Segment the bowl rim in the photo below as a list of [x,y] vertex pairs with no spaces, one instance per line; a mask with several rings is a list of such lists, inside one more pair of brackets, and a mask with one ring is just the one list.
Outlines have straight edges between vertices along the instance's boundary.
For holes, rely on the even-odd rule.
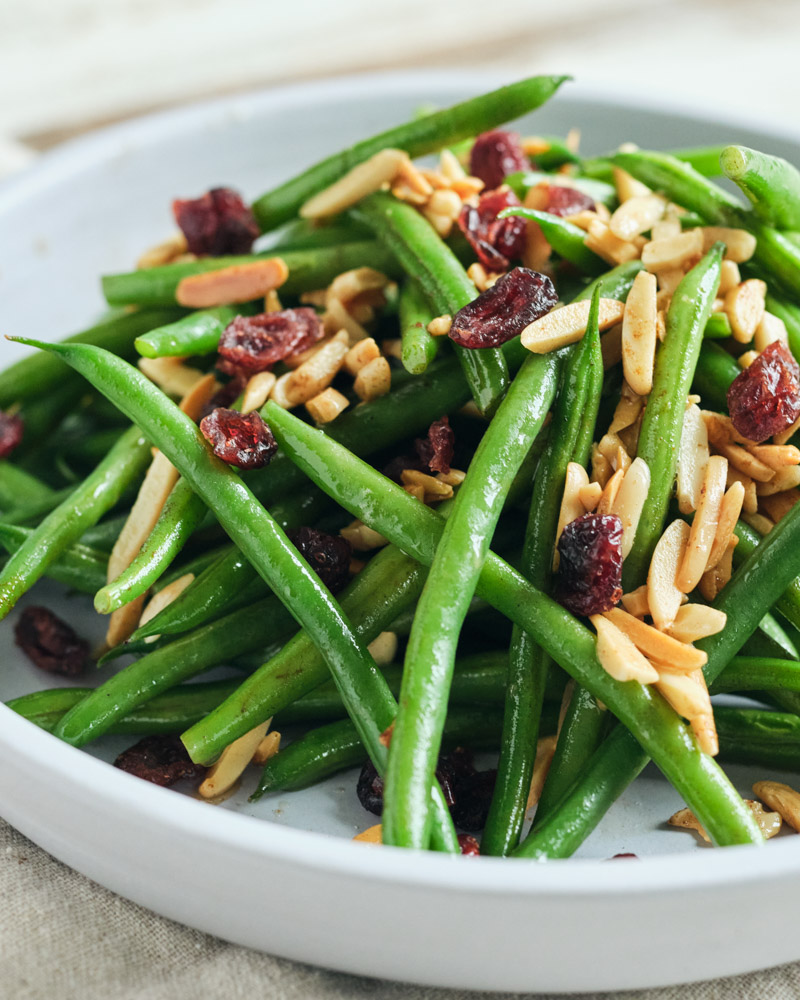
[[[330,835],[281,826],[259,818],[219,809],[144,782],[60,741],[0,703],[0,748],[10,757],[22,753],[28,765],[48,771],[65,788],[73,788],[76,798],[97,795],[116,808],[134,809],[177,837],[208,842],[317,871],[384,883],[490,895],[581,897],[698,891],[717,886],[729,886],[776,880],[800,870],[800,844],[789,838],[770,843],[768,851],[742,847],[642,857],[634,864],[607,865],[604,860],[571,858],[542,864],[507,863],[507,859],[482,857],[477,865],[473,859],[387,847],[369,851],[364,845]],[[0,215],[57,179],[62,181],[99,159],[113,159],[132,147],[158,144],[162,136],[211,127],[230,118],[263,115],[273,109],[301,108],[310,99],[331,103],[359,97],[365,87],[395,96],[418,91],[423,84],[432,90],[474,93],[508,81],[495,72],[463,73],[438,70],[357,74],[330,79],[324,78],[199,101],[139,116],[75,138],[47,152],[25,170],[0,181]],[[634,96],[621,88],[584,81],[559,96],[562,102],[577,101],[678,115],[702,124],[711,114],[715,123],[753,129],[770,138],[800,142],[800,127],[779,127],[743,116],[723,114],[639,89]]]

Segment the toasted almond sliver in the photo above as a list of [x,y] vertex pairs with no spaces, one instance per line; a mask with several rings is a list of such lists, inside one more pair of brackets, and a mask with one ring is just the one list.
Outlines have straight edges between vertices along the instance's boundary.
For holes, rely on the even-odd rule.
[[274,373],[264,371],[254,375],[247,381],[243,397],[241,412],[245,414],[261,409],[269,397],[277,379]]
[[790,445],[763,444],[761,445],[752,445],[749,449],[752,454],[767,466],[777,471],[781,470],[786,467],[800,465],[800,449]]
[[792,465],[794,466],[787,466],[776,472],[769,482],[756,484],[756,488],[758,496],[767,496],[796,488],[800,485],[800,466]]
[[393,662],[398,646],[398,638],[397,633],[390,631],[383,631],[374,639],[369,644],[367,648],[369,652],[378,666],[385,666]]
[[333,387],[329,387],[307,401],[304,405],[314,421],[318,424],[325,424],[334,420],[349,404],[348,398]]
[[580,501],[587,513],[595,510],[603,494],[603,487],[597,482],[591,482],[587,485],[579,488],[579,495]]
[[770,518],[758,513],[743,513],[742,519],[762,536],[767,534],[775,527],[775,523]]
[[692,830],[698,833],[706,843],[710,844],[711,840],[704,828],[694,814],[688,807],[685,807],[671,816],[667,822],[671,826],[679,828]]
[[611,504],[610,513],[618,516],[622,523],[623,534],[621,550],[623,559],[627,556],[632,548],[641,515],[647,496],[650,484],[650,469],[643,459],[637,457],[626,471],[616,496]]
[[707,661],[706,653],[691,646],[680,642],[661,632],[652,626],[640,621],[620,608],[613,608],[605,613],[605,617],[627,635],[646,657],[657,662],[658,667],[664,666],[678,672],[693,672],[703,667]]
[[388,545],[388,540],[378,532],[356,519],[340,531],[340,535],[347,540],[355,551],[369,551]]
[[734,482],[724,494],[720,508],[718,524],[711,550],[706,566],[707,570],[715,567],[720,561],[734,538],[734,529],[741,513],[745,492],[744,486],[739,482]]
[[[194,573],[186,573],[170,583],[157,592],[144,607],[138,622],[140,626],[144,625],[154,618],[165,608],[170,604],[194,581],[195,577]],[[144,640],[149,643],[154,642],[161,636],[151,635]]]
[[649,188],[626,171],[619,167],[614,166],[613,169],[613,179],[619,201],[623,203],[633,198],[649,195],[651,192]]
[[[777,812],[766,812],[760,803],[745,798],[745,803],[751,811],[765,839],[769,839],[775,836],[780,831],[782,823],[781,815]],[[707,843],[711,843],[706,831],[694,815],[687,807],[676,812],[668,821],[669,825],[681,828],[696,830]]]
[[773,435],[772,440],[775,445],[782,445],[788,442],[800,429],[800,416],[792,425],[780,433]]
[[732,558],[735,544],[738,539],[732,538],[731,542],[720,560],[714,567],[707,570],[702,576],[698,586],[699,592],[706,601],[713,601],[730,580],[732,575]]
[[347,372],[354,376],[367,364],[371,361],[380,356],[380,350],[375,340],[370,336],[359,341],[349,350],[344,359],[344,367]]
[[621,204],[614,212],[609,223],[609,228],[614,235],[623,240],[630,240],[637,236],[649,231],[663,217],[666,206],[664,198],[655,194],[650,193],[630,198]]
[[556,542],[558,541],[565,526],[584,513],[584,509],[580,499],[580,489],[589,484],[588,475],[584,467],[571,461],[568,465],[556,533]]
[[673,237],[679,235],[682,231],[680,223],[676,220],[670,218],[659,221],[654,224],[651,230],[651,236],[652,240],[659,240]]
[[386,394],[391,390],[391,370],[386,357],[381,356],[375,358],[362,367],[357,373],[354,383],[354,390],[360,399],[367,401]]
[[771,343],[778,341],[788,345],[788,335],[784,321],[773,314],[765,310],[754,336],[753,345],[756,351],[761,352]]
[[655,547],[648,572],[647,585],[647,603],[656,628],[663,630],[669,629],[675,620],[681,605],[684,593],[676,585],[675,581],[678,569],[682,561],[690,535],[690,529],[686,522],[679,519],[672,522],[664,532]]
[[323,322],[326,333],[333,334],[345,330],[348,334],[352,344],[369,336],[368,332],[348,310],[342,301],[337,298],[330,298],[327,303],[326,311],[323,317]]
[[796,790],[785,784],[769,780],[764,780],[753,784],[753,792],[771,809],[777,812],[796,832],[800,832],[800,794]]
[[749,279],[725,294],[725,309],[730,321],[733,338],[742,344],[751,342],[764,316],[765,306],[766,283],[759,279]]
[[660,240],[653,240],[646,244],[642,251],[641,258],[646,270],[656,272],[661,270],[681,267],[693,258],[702,254],[703,238],[700,230],[689,230],[677,236]]
[[370,844],[382,844],[382,824],[377,824],[370,827],[353,837],[353,842],[360,842]]
[[712,757],[716,756],[719,752],[719,742],[713,712],[709,711],[694,717],[690,720],[691,727],[701,751]]
[[287,394],[287,385],[292,376],[293,372],[290,371],[278,378],[271,391],[269,398],[279,406],[285,409],[289,409],[298,404]]
[[259,744],[252,758],[252,763],[259,766],[263,766],[266,762],[278,753],[280,746],[281,736],[280,732],[273,730],[267,734]]
[[333,184],[307,201],[299,210],[302,218],[317,218],[336,214],[351,206],[367,195],[377,190],[385,183],[392,181],[409,160],[408,154],[401,150],[388,148],[380,151],[355,167]]
[[367,291],[384,289],[390,281],[385,274],[369,267],[360,267],[339,274],[331,283],[326,291],[326,300],[336,298],[345,303],[349,303],[353,299]]
[[288,268],[280,257],[257,260],[185,277],[178,284],[175,297],[178,304],[195,309],[201,309],[249,301],[266,296],[270,290],[279,288],[288,276]]
[[401,477],[403,485],[410,485],[421,486],[426,494],[434,495],[442,500],[453,496],[453,489],[451,485],[427,473],[413,469],[406,469],[401,472]]
[[436,337],[448,335],[452,326],[452,316],[445,314],[444,315],[436,317],[427,325],[427,332]]
[[708,436],[705,423],[698,407],[693,403],[686,410],[682,429],[677,462],[677,496],[680,513],[688,514],[697,509],[709,459]]
[[737,362],[742,369],[746,369],[758,358],[758,351],[753,350],[742,353],[737,359]]
[[608,370],[622,361],[622,324],[618,323],[610,327],[608,331],[603,334],[600,339],[602,357],[604,370]]
[[701,670],[696,670],[690,673],[682,673],[662,671],[657,685],[657,689],[678,714],[689,720],[712,712],[710,699]]
[[604,488],[603,493],[598,503],[596,510],[599,515],[606,515],[611,513],[624,478],[625,473],[624,469],[619,468],[609,479]]
[[635,590],[623,595],[621,599],[623,605],[626,611],[635,617],[641,619],[650,614],[650,612],[646,585],[643,585]]
[[589,222],[587,234],[584,241],[586,247],[594,252],[609,264],[621,264],[639,257],[640,251],[634,242],[620,239],[612,233],[607,224],[599,219]]
[[748,231],[736,228],[720,227],[702,227],[700,231],[703,238],[703,249],[704,253],[712,247],[714,243],[721,241],[726,244],[726,250],[725,259],[737,263],[747,262],[752,256],[756,247],[756,238]]
[[349,335],[343,330],[337,334],[309,359],[289,374],[284,390],[287,399],[294,405],[306,402],[317,395],[331,383],[342,367],[349,350]]
[[168,264],[187,253],[188,247],[186,238],[182,232],[178,232],[161,243],[150,248],[141,255],[137,262],[137,269],[143,270]]
[[149,358],[143,357],[138,360],[138,368],[148,378],[155,383],[168,395],[182,397],[189,393],[207,377],[196,368],[186,365],[172,357]]
[[[654,275],[642,270],[635,278],[627,298],[622,325],[622,362],[625,379],[635,393],[641,396],[647,396],[652,388],[654,360],[657,336],[656,331],[656,280]],[[618,212],[630,205],[632,201],[622,205]]]
[[668,634],[679,641],[686,643],[691,643],[699,639],[718,633],[724,628],[727,618],[725,613],[706,605],[689,603],[679,609],[672,624],[667,630]]
[[619,402],[616,407],[609,429],[609,434],[614,434],[634,424],[642,412],[645,400],[633,390],[627,381],[623,381]]
[[644,684],[656,683],[659,676],[657,671],[626,634],[607,618],[601,615],[594,615],[589,617],[597,632],[596,649],[598,660],[609,675],[619,681],[637,681]]
[[[530,324],[522,331],[521,338],[523,346],[535,353],[544,354],[580,340],[586,331],[591,303],[585,300],[573,303],[551,312]],[[610,299],[600,299],[598,314],[599,330],[604,330],[623,319],[624,305],[616,300]]]
[[538,739],[531,781],[526,806],[526,811],[532,809],[539,801],[555,752],[557,739],[554,734]]
[[796,489],[791,489],[766,497],[760,498],[760,503],[769,518],[777,524],[800,500],[800,490]]
[[736,470],[760,484],[767,484],[778,474],[758,459],[748,450],[737,444],[715,444],[714,447],[725,457]]
[[211,768],[198,790],[202,798],[214,799],[228,791],[239,778],[252,759],[259,745],[265,737],[272,719],[260,724],[226,747],[215,764]]
[[727,259],[722,262],[720,273],[720,282],[718,290],[718,295],[723,296],[733,288],[739,285],[741,281],[741,277],[738,265],[732,260]]
[[675,580],[675,585],[686,594],[695,588],[706,569],[717,530],[725,487],[727,468],[727,460],[719,456],[712,456],[709,460],[698,506],[692,525],[684,557]]

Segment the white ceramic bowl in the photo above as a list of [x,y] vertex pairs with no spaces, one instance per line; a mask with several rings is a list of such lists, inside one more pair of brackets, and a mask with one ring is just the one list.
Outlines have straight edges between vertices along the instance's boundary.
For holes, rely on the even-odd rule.
[[[317,788],[248,806],[244,793],[218,808],[151,786],[106,764],[127,740],[105,739],[87,753],[65,746],[0,705],[0,810],[5,818],[57,857],[102,884],[166,916],[253,948],[350,972],[436,985],[499,990],[575,991],[644,987],[736,973],[800,958],[794,922],[800,912],[800,841],[788,836],[762,849],[698,849],[692,834],[664,829],[664,820],[682,803],[651,768],[623,797],[575,859],[547,864],[442,857],[350,843],[353,832],[370,824],[355,798],[352,774],[332,779]],[[422,102],[446,103],[483,89],[486,79],[417,73],[327,81],[211,102],[126,123],[67,145],[0,189],[0,330],[56,338],[85,325],[101,308],[97,274],[129,268],[139,252],[171,230],[168,201],[226,182],[253,195],[349,141],[408,118]],[[528,126],[543,134],[580,126],[587,152],[602,152],[625,139],[662,148],[738,140],[800,159],[799,142],[712,117],[654,108],[652,102],[629,103],[570,86]],[[32,670],[12,644],[11,619],[0,628],[0,700],[52,684]],[[43,583],[29,599],[60,608],[84,633],[100,634],[87,600],[71,598]],[[743,792],[761,772],[737,767],[730,772]],[[642,860],[609,864],[603,859],[630,850]],[[3,341],[0,357],[3,365],[22,352]]]

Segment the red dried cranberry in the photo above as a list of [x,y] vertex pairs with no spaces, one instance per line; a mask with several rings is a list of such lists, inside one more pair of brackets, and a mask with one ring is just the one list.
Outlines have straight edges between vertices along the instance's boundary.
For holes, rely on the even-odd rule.
[[16,624],[14,631],[16,643],[36,666],[47,672],[75,678],[82,673],[86,665],[89,652],[88,642],[78,636],[70,626],[45,607],[33,606],[25,609]]
[[622,594],[621,580],[622,568],[622,523],[618,516],[587,513],[566,525],[558,542],[560,560],[556,580],[557,600],[573,614],[586,616],[603,613],[616,605]]
[[226,328],[221,337],[218,348],[221,360],[216,367],[229,374],[249,376],[272,368],[276,363],[293,354],[308,348],[322,338],[324,330],[321,320],[312,308],[302,307],[251,316],[237,316]]
[[215,393],[204,407],[201,413],[201,419],[209,415],[217,408],[229,408],[231,404],[241,395],[245,387],[247,379],[240,376],[233,378],[225,384]]
[[559,299],[552,281],[546,276],[526,268],[517,267],[503,277],[454,315],[449,337],[466,349],[496,347],[520,334],[525,327],[551,310]]
[[451,807],[451,815],[456,826],[470,832],[479,832],[485,825],[494,790],[497,773],[495,769],[479,771],[475,768],[472,753],[465,748],[459,747],[445,756],[453,775],[453,792],[454,802]]
[[800,367],[785,344],[780,341],[776,341],[766,347],[751,365],[740,373],[730,386],[727,396],[729,412],[734,426],[739,433],[751,441],[760,442],[790,427],[800,415]]
[[244,415],[237,411],[220,407],[201,420],[200,429],[203,435],[212,446],[215,455],[227,463],[246,470],[260,468],[267,464],[277,451],[277,443],[270,429],[256,411]]
[[18,447],[22,440],[24,432],[24,420],[20,415],[16,414],[13,415],[0,411],[0,459],[6,458]]
[[420,459],[418,455],[414,456],[406,454],[391,459],[383,468],[383,475],[402,486],[402,473],[407,470],[413,470],[423,472],[427,471],[427,467]]
[[352,551],[350,543],[341,536],[334,536],[307,526],[286,532],[289,538],[329,590],[335,593],[347,583],[349,578],[349,568]]
[[631,859],[638,860],[638,856],[633,853],[619,853],[605,860],[611,861],[609,860]]
[[259,232],[258,226],[250,210],[244,203],[238,193],[229,188],[222,187],[213,189],[196,199],[177,199],[173,201],[172,207],[175,220],[186,238],[189,251],[194,254],[217,256],[229,254],[245,254],[250,252]]
[[500,189],[481,195],[477,207],[465,205],[458,219],[459,226],[483,265],[495,272],[507,269],[511,260],[521,256],[525,248],[526,232],[526,220],[516,216],[498,220],[497,215],[507,208],[519,206],[521,202],[510,189]]
[[571,186],[553,184],[548,186],[548,195],[547,210],[550,214],[562,217],[567,217],[586,210],[591,211],[595,210],[596,204],[592,198],[583,192]]
[[207,768],[192,761],[179,737],[174,735],[154,735],[146,737],[119,755],[114,762],[115,767],[162,787],[168,787],[183,779],[203,777]]
[[[357,795],[363,807],[368,811],[378,816],[382,814],[383,800],[383,780],[378,774],[371,761],[367,761],[362,767],[357,784]],[[439,759],[435,773],[443,792],[446,803],[451,809],[455,801],[453,789],[454,777],[453,768],[446,756],[442,755]]]
[[480,856],[480,847],[476,838],[468,834],[459,834],[457,838],[462,856]]
[[415,448],[421,462],[429,471],[447,473],[450,469],[453,457],[455,440],[453,431],[449,423],[449,419],[446,415],[430,425],[426,439],[415,440]]
[[487,189],[492,189],[500,186],[507,175],[530,169],[531,164],[521,147],[519,134],[502,130],[494,130],[480,134],[475,140],[470,155],[470,173],[483,181]]

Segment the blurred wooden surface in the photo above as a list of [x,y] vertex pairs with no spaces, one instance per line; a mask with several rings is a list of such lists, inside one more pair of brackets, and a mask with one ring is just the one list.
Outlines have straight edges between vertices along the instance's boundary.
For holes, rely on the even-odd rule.
[[793,120],[800,83],[800,7],[791,0],[639,0],[557,0],[506,0],[500,5],[481,0],[334,0],[294,0],[287,4],[272,0],[0,0],[0,136],[17,137],[40,149],[87,128],[150,109],[202,97],[329,74],[408,67],[497,69],[509,77],[552,69],[645,95],[654,95],[768,120]]

